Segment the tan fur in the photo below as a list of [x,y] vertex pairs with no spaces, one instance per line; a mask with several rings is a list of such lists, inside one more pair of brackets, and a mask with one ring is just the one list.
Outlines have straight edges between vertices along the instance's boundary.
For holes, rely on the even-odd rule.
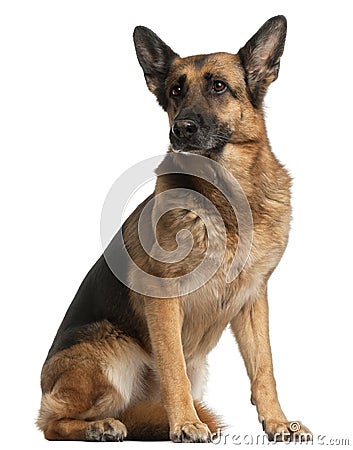
[[[228,102],[217,110],[218,118],[229,125],[232,135],[223,150],[218,162],[238,180],[249,202],[253,218],[253,238],[251,252],[242,271],[235,280],[227,285],[226,278],[238,244],[237,220],[229,205],[214,187],[202,180],[193,180],[199,192],[217,206],[226,227],[226,251],[221,265],[213,277],[196,291],[182,296],[162,299],[146,297],[131,290],[130,297],[134,310],[148,329],[148,337],[143,345],[119,333],[109,322],[96,323],[95,337],[59,352],[47,361],[42,370],[42,385],[43,395],[38,425],[48,439],[120,440],[124,438],[154,440],[170,438],[177,442],[207,442],[221,425],[218,418],[197,401],[202,400],[203,387],[206,376],[206,357],[218,341],[225,328],[230,324],[246,366],[251,383],[252,401],[256,406],[259,418],[270,437],[281,431],[288,431],[289,424],[278,402],[269,340],[267,294],[267,281],[281,258],[287,244],[291,214],[290,201],[290,176],[271,151],[266,132],[262,109],[253,107],[248,95],[242,65],[238,55],[220,53],[209,56],[203,67],[197,67],[196,57],[175,58],[166,82],[167,90],[173,86],[182,74],[186,74],[190,85],[188,102],[203,108],[209,107],[198,87],[209,71],[217,72],[217,77],[231,79],[236,93],[236,98],[228,96]],[[188,273],[200,263],[206,251],[210,232],[195,213],[179,207],[163,215],[156,226],[159,245],[166,250],[174,250],[177,246],[175,237],[180,230],[188,230],[194,238],[194,247],[188,256],[180,262],[168,264],[157,261],[146,253],[139,242],[137,225],[141,206],[128,219],[124,231],[124,236],[129,253],[136,264],[148,273],[165,278],[171,278]],[[180,181],[173,174],[158,176],[154,195],[174,188]],[[176,106],[170,105],[167,112],[172,125],[176,112]],[[129,267],[129,278],[136,278],[135,268]],[[149,86],[154,93],[157,88],[153,79]],[[218,239],[218,229],[214,228],[212,239]],[[303,433],[309,431],[302,426]]]
[[[123,412],[121,419],[128,429],[128,439],[133,440],[169,440],[169,422],[167,414],[160,402],[148,400],[137,403]],[[204,405],[198,401],[194,401],[194,406],[198,416],[203,423],[206,423],[212,434],[216,434],[223,426],[220,418],[215,413],[211,411]]]

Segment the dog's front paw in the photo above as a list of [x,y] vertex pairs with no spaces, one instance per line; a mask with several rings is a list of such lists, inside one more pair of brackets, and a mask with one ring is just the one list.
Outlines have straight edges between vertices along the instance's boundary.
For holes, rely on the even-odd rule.
[[311,441],[313,436],[309,429],[307,428],[298,421],[286,422],[280,422],[272,420],[263,420],[262,423],[263,429],[267,434],[269,441],[281,442],[286,441],[304,442]]
[[170,438],[173,442],[194,443],[207,443],[212,441],[212,435],[207,425],[201,422],[185,422],[182,424],[176,424],[170,432]]

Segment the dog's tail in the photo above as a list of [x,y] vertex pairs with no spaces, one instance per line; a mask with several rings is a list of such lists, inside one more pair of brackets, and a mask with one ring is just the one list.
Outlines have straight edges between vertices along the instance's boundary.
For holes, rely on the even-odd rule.
[[[169,426],[167,414],[163,406],[159,402],[146,401],[140,402],[124,411],[119,418],[125,425],[128,431],[127,440],[158,441],[169,440]],[[194,405],[199,418],[203,423],[207,424],[212,434],[215,435],[221,431],[225,426],[217,415],[200,402],[194,400]]]

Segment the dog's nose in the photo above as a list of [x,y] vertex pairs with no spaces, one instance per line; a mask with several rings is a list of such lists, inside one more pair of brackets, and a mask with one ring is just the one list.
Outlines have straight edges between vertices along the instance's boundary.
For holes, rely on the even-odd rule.
[[181,120],[181,119],[175,121],[172,127],[172,132],[177,139],[181,140],[185,139],[187,140],[191,138],[198,130],[198,126],[196,122],[190,119],[185,119]]

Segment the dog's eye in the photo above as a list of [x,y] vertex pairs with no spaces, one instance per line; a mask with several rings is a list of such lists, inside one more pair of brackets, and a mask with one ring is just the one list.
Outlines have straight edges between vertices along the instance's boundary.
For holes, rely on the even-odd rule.
[[173,87],[172,88],[170,92],[170,95],[173,97],[177,97],[181,95],[182,90],[181,86],[177,85]]
[[227,89],[227,87],[225,83],[219,80],[215,80],[212,86],[213,91],[217,93],[218,94],[220,94],[226,91]]

